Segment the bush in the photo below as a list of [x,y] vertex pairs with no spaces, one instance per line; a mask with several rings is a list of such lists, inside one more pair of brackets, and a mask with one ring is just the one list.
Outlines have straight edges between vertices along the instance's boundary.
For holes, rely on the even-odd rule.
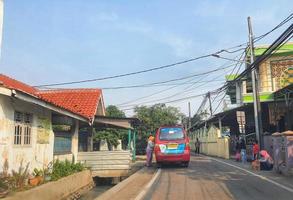
[[52,180],[54,181],[66,176],[70,175],[74,173],[79,172],[85,169],[84,165],[80,163],[78,163],[74,164],[74,163],[67,160],[63,161],[56,160],[53,164],[53,168],[51,176]]

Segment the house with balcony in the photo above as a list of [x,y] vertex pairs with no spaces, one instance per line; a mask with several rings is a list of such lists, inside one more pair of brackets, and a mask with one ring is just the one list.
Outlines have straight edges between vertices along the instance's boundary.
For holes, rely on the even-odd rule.
[[[261,104],[263,125],[264,131],[272,132],[279,131],[289,130],[293,128],[292,119],[292,95],[293,73],[293,43],[286,43],[275,52],[267,59],[258,66],[257,75],[258,73],[259,95]],[[253,129],[254,125],[253,111],[251,108],[253,104],[252,80],[250,75],[240,81],[229,86],[227,90],[227,97],[224,102],[224,110],[228,110],[239,107],[247,107],[247,126]],[[259,56],[266,50],[268,46],[257,46],[255,49],[255,57]],[[225,77],[227,82],[232,81],[238,76],[236,75],[230,75]]]
[[[259,64],[257,72],[258,76],[259,92],[261,107],[261,113],[264,136],[264,144],[266,149],[269,149],[270,145],[270,138],[266,137],[277,131],[282,132],[286,130],[293,130],[293,43],[290,42],[285,44],[277,50],[267,59]],[[237,82],[229,85],[226,91],[226,97],[223,102],[223,111],[214,115],[207,120],[199,124],[193,128],[193,138],[200,137],[198,138],[208,137],[209,130],[212,126],[214,129],[218,129],[218,136],[221,137],[225,129],[228,129],[233,137],[245,134],[248,143],[253,141],[255,137],[254,109],[253,104],[252,82],[250,74],[246,77]],[[269,46],[257,46],[255,49],[255,56],[259,57]],[[233,74],[225,77],[227,82],[233,81],[239,75]],[[243,124],[238,123],[242,120]]]

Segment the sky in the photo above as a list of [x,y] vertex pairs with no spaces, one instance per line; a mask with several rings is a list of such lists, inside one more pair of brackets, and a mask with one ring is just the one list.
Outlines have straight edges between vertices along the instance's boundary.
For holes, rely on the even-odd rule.
[[[267,32],[293,12],[292,2],[288,0],[271,1],[265,0],[256,1],[200,0],[186,0],[182,1],[158,0],[139,1],[105,0],[4,0],[4,15],[3,36],[0,65],[0,72],[31,85],[39,85],[53,83],[66,82],[110,76],[157,67],[215,52],[219,50],[234,46],[248,41],[247,17],[251,15],[254,35],[257,36]],[[193,96],[207,92],[221,86],[225,75],[231,73],[232,68],[218,71],[206,76],[195,77],[174,83],[184,83],[201,82],[193,85],[165,86],[113,90],[103,89],[104,100],[106,105],[116,105],[143,97],[146,98],[127,104],[143,105],[142,103],[154,100],[158,100],[145,105]],[[99,88],[134,85],[163,81],[205,72],[223,66],[234,63],[212,57],[160,70],[127,77],[87,83],[61,86],[75,88]],[[188,114],[188,102],[191,102],[191,113],[194,114],[202,100],[202,96],[178,102],[167,103],[167,105],[178,107],[182,113]],[[275,40],[287,26],[283,26],[257,43],[260,44],[269,44]],[[127,107],[121,107],[130,116],[134,113],[132,109],[134,105]],[[233,58],[241,52],[226,56]]]

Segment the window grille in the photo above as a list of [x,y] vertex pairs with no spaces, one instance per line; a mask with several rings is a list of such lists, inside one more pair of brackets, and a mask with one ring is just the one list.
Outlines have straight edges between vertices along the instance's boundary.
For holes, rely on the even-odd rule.
[[16,111],[15,112],[14,118],[15,120],[14,139],[14,145],[18,145],[20,146],[27,145],[31,145],[31,130],[32,118],[32,114],[24,113]]

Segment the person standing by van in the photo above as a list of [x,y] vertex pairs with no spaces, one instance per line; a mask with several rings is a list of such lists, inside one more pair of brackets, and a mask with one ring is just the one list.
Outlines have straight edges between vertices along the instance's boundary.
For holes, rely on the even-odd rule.
[[200,142],[198,138],[196,138],[195,147],[195,154],[199,154],[200,152]]
[[146,150],[147,161],[146,164],[147,167],[150,167],[152,163],[153,152],[154,148],[154,138],[155,137],[151,136],[148,138],[148,142]]

